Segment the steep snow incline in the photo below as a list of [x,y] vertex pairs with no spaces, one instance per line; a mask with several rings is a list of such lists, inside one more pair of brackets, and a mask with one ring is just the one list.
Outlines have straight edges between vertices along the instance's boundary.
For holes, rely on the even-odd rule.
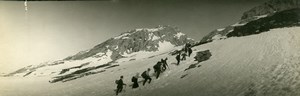
[[[155,63],[162,58],[168,57],[168,63],[171,69],[161,74],[159,79],[153,78],[152,84],[147,84],[143,87],[141,83],[139,88],[134,90],[127,86],[126,91],[121,93],[120,96],[256,96],[300,96],[300,27],[293,27],[291,28],[273,29],[269,32],[243,37],[234,37],[223,40],[220,40],[199,46],[193,48],[194,52],[191,57],[184,61],[178,66],[174,65],[176,61],[174,57],[169,55],[166,53],[147,58],[142,58],[125,62],[120,62],[122,66],[111,68],[109,71],[63,83],[60,82],[52,84],[47,82],[48,79],[43,79],[42,77],[8,78],[0,78],[0,90],[1,96],[71,96],[113,96],[116,85],[114,82],[119,76],[124,75],[124,82],[130,85],[131,83],[131,77],[135,75],[138,71],[140,73],[148,68],[152,68]],[[196,52],[209,49],[213,56],[208,60],[198,64],[202,66],[185,71],[183,70],[189,67],[189,65],[196,63],[192,57],[194,57]],[[154,72],[151,69],[151,74]],[[180,78],[184,75],[184,78]]]
[[[144,54],[139,56],[139,58],[147,58],[155,53],[157,55],[166,51],[171,51],[176,46],[181,46],[188,42],[192,43],[195,42],[191,39],[187,38],[187,35],[183,34],[176,26],[160,26],[153,28],[145,28],[130,30],[123,33],[115,38],[111,38],[102,43],[97,45],[92,48],[78,53],[61,60],[50,62],[43,63],[36,66],[28,66],[20,69],[16,71],[10,73],[4,76],[18,76],[22,77],[31,76],[38,76],[36,77],[45,76],[50,76],[57,79],[51,80],[51,82],[63,81],[68,80],[72,80],[76,77],[80,78],[87,75],[94,74],[105,71],[109,68],[119,66],[119,64],[115,64],[115,61],[119,59],[123,59],[125,55],[132,55],[143,53],[150,53],[148,54]],[[136,58],[124,58],[131,60],[138,59]],[[90,72],[93,70],[95,71],[96,69],[99,71],[94,72]],[[72,79],[69,78],[72,77]]]
[[[269,32],[257,35],[242,37],[232,38],[215,42],[194,48],[197,50],[204,50],[209,49],[212,53],[211,59],[200,63],[201,67],[200,67],[183,72],[182,66],[186,67],[192,63],[196,63],[190,58],[185,62],[175,69],[172,69],[171,74],[158,80],[155,80],[153,84],[146,87],[139,91],[135,91],[134,94],[138,96],[142,95],[145,96],[218,96],[256,96],[254,95],[263,96],[300,96],[300,34],[300,27],[294,28],[273,29]],[[184,78],[180,79],[181,75],[185,74],[188,75]]]

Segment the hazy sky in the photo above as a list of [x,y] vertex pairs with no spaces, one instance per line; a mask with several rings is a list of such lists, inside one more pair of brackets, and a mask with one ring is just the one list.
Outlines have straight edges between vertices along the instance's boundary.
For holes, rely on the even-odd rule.
[[33,64],[38,64],[42,62],[61,59],[74,54],[80,51],[88,49],[108,39],[128,30],[136,28],[148,28],[155,27],[159,25],[173,25],[179,27],[181,31],[196,40],[200,40],[205,35],[215,29],[227,26],[238,21],[242,15],[243,12],[266,1],[267,0],[114,0],[110,1],[28,1],[28,12],[25,11],[24,2],[20,1],[0,1],[0,51],[1,55],[0,60],[0,72],[7,71],[13,71],[18,68]]

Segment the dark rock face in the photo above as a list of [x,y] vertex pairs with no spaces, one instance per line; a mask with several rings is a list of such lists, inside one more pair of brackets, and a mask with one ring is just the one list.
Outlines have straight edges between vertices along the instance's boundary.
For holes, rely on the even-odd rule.
[[234,27],[235,26],[228,26],[224,28],[225,29],[221,31],[215,30],[211,32],[207,35],[203,37],[199,43],[196,45],[204,44],[210,42],[211,42],[215,39],[212,38],[217,35],[224,36],[225,36],[229,33],[233,31]]
[[263,4],[259,6],[255,7],[248,11],[244,13],[241,19],[243,20],[252,19],[256,16],[266,15],[273,14],[273,13],[282,11],[300,7],[300,0],[271,0],[267,2],[266,2]]
[[237,37],[241,36],[245,36],[255,34],[260,34],[258,33],[269,31],[270,29],[286,27],[299,26],[300,26],[300,22],[299,24],[300,18],[300,9],[298,8],[294,9],[293,9],[280,12],[268,17],[263,18],[253,21],[250,22],[243,26],[235,27],[233,32],[232,32],[226,35],[229,37],[237,36]]
[[208,50],[204,50],[206,51],[201,51],[197,52],[195,57],[194,57],[196,62],[197,60],[198,62],[199,63],[192,64],[187,68],[183,71],[186,71],[197,67],[201,67],[201,65],[199,65],[201,61],[202,62],[208,60],[212,55],[210,51]]
[[[264,18],[272,16],[276,13],[281,13],[282,11],[289,10],[297,8],[299,8],[300,4],[300,0],[270,0],[270,1],[263,3],[263,4],[253,8],[248,11],[245,12],[242,17],[240,21],[238,21],[238,23],[225,27],[223,30],[215,30],[210,33],[202,38],[201,40],[197,45],[205,44],[206,43],[211,42],[215,39],[212,37],[214,37],[218,35],[223,36],[226,38],[228,36],[232,36],[227,34],[235,31],[242,31],[238,29],[240,28],[240,27],[245,25],[249,26],[248,23],[254,21]],[[270,23],[267,25],[262,25],[261,24],[257,22],[257,27],[261,25],[261,26],[270,26],[271,28],[280,28],[278,27],[271,27],[272,26],[278,26],[271,23]],[[282,16],[281,18],[289,18],[289,16],[285,16],[281,15]],[[279,17],[277,17],[275,18],[279,20]],[[284,27],[285,25],[281,25],[281,27]],[[290,24],[286,25],[287,26],[290,26]],[[256,28],[251,28],[254,29],[258,29]],[[259,29],[262,30],[266,30],[264,29]],[[250,28],[246,29],[249,30],[249,29]],[[245,35],[249,33],[244,34]],[[259,27],[262,28],[264,27]],[[282,20],[284,19],[280,19]],[[261,20],[260,22],[262,22]],[[293,20],[292,22],[294,22]],[[279,24],[278,22],[277,24]]]
[[[93,67],[91,67],[80,69],[76,71],[69,74],[57,76],[53,78],[53,79],[48,82],[53,83],[58,82],[60,81],[65,82],[73,80],[84,77],[85,76],[91,75],[99,73],[105,72],[106,70],[95,71],[91,72],[90,71],[101,68],[106,67],[105,69],[108,69],[116,66],[120,66],[118,65],[112,65],[112,62],[109,63]],[[61,74],[64,70],[65,71],[65,69],[61,71]]]
[[169,42],[173,45],[178,46],[183,45],[188,42],[195,42],[192,40],[187,38],[187,36],[181,33],[178,28],[170,26],[158,26],[160,27],[153,28],[147,29],[149,28],[131,30],[127,32],[123,33],[119,36],[114,38],[112,38],[104,42],[85,52],[81,52],[73,56],[68,57],[63,60],[78,60],[87,58],[95,55],[100,52],[105,53],[109,50],[113,52],[111,58],[114,60],[118,59],[122,57],[122,54],[129,54],[134,52],[143,51],[158,51],[159,46],[159,42]]
[[195,60],[196,61],[201,62],[209,59],[212,55],[209,50],[207,50],[198,52],[197,53],[195,57],[194,56]]

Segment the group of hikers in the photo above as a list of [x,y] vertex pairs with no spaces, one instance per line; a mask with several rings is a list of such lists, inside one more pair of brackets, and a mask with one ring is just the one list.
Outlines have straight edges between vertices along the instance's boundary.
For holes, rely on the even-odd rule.
[[[183,50],[179,52],[176,57],[177,63],[178,66],[180,62],[181,61],[186,60],[186,56],[189,56],[189,58],[192,53],[193,52],[191,48],[193,46],[189,43],[187,43],[183,49],[181,49]],[[182,59],[181,57],[182,55]]]
[[[170,70],[170,69],[167,63],[168,58],[164,58],[166,59],[162,59],[156,63],[153,67],[155,75],[156,75],[156,79],[158,79],[160,74],[168,69]],[[191,45],[190,43],[187,43],[182,50],[181,52],[180,50],[177,56],[176,55],[177,65],[179,65],[180,61],[186,60],[186,56],[187,56],[191,57],[190,56],[192,52]],[[143,82],[143,86],[145,85],[148,80],[149,85],[151,83],[152,79],[150,75],[149,74],[151,70],[149,67],[148,69],[144,71],[141,75],[141,76],[144,80]],[[126,87],[126,85],[123,81],[123,76],[120,76],[120,79],[115,82],[117,85],[116,95],[118,95],[118,93],[122,92],[124,84]],[[140,76],[138,72],[136,75],[131,78],[132,83],[133,81],[132,88],[134,89],[139,87],[138,80],[139,77],[140,79]]]

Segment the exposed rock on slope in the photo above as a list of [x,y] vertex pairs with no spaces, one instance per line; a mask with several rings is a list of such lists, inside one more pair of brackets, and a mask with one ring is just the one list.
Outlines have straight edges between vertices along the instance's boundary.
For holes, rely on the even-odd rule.
[[300,0],[271,0],[267,2],[266,2],[263,4],[259,6],[255,7],[248,11],[244,13],[241,19],[243,20],[252,19],[257,16],[267,15],[272,14],[276,12],[278,12],[291,9],[295,8],[299,8],[300,6]]
[[81,52],[73,56],[71,56],[65,59],[66,60],[78,60],[87,58],[91,56],[95,55],[100,52],[104,53],[108,51],[106,50],[110,50],[113,52],[111,57],[114,61],[115,60],[122,57],[123,54],[129,54],[134,52],[143,51],[158,51],[159,46],[159,42],[169,42],[173,45],[175,46],[179,46],[184,44],[187,42],[193,42],[193,40],[192,39],[188,39],[186,35],[180,32],[178,28],[170,26],[160,26],[156,28],[147,28],[131,30],[127,32],[123,33],[119,36],[108,40],[103,43],[102,43],[87,51],[83,52]]
[[299,20],[300,22],[300,9],[298,8],[294,9],[293,9],[280,12],[274,14],[274,15],[256,20],[248,23],[243,26],[235,27],[233,32],[228,33],[227,36],[227,37],[238,36],[245,36],[255,34],[260,34],[258,33],[269,31],[270,29],[288,27],[298,26],[300,25]]
[[201,62],[209,59],[212,55],[209,50],[207,50],[198,52],[197,53],[195,57],[194,56],[195,60],[196,61]]
[[[272,16],[276,13],[280,13],[283,11],[297,8],[300,6],[299,2],[300,0],[271,0],[250,10],[244,13],[241,20],[234,24],[227,26],[228,27],[218,29],[211,32],[207,35],[202,38],[202,40],[197,45],[202,44],[214,41],[215,40],[226,39],[228,34],[234,31],[238,31],[239,30],[235,30],[245,25],[250,22],[255,21],[262,18],[270,17],[269,19],[275,19],[272,21],[273,20],[269,20],[271,21],[268,26],[270,27],[274,26],[278,26],[271,23],[277,21],[277,20],[282,21],[286,18],[288,19],[290,17],[286,16],[285,16],[282,18],[278,16],[276,17],[271,17]],[[266,25],[260,24],[258,24],[254,26],[261,28],[265,26]],[[296,16],[300,16],[295,13],[293,14],[289,14],[289,16],[295,15]],[[265,20],[263,20],[259,22],[263,24]],[[283,24],[283,25],[279,27],[288,27]],[[246,29],[249,30],[253,30],[258,28],[254,28],[252,29]],[[286,13],[281,13],[284,14],[288,14]],[[297,17],[293,17],[291,18],[295,18]],[[246,25],[248,26],[250,24]]]

